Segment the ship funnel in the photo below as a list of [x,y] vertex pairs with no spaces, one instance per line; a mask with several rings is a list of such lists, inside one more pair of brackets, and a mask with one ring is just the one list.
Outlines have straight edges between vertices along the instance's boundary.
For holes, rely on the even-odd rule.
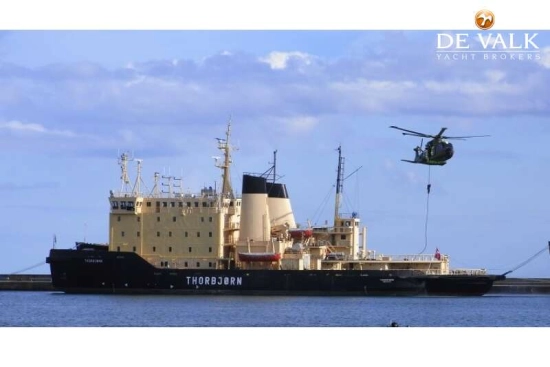
[[289,198],[287,189],[285,184],[275,183],[267,183],[268,203],[268,209],[271,220],[271,226],[274,228],[296,228],[296,223]]
[[239,237],[243,240],[260,241],[268,241],[271,236],[270,214],[268,208],[268,195],[266,178],[262,177],[245,174],[243,178],[240,229],[240,233]]

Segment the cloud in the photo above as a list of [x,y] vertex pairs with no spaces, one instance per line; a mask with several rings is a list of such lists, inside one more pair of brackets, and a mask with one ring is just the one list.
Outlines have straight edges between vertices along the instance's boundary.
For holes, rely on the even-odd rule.
[[537,63],[541,65],[545,68],[549,69],[550,67],[550,47],[545,47],[541,49],[541,56],[540,60],[537,60]]
[[[6,122],[0,122],[0,131],[15,133],[22,139],[37,136],[80,138],[93,150],[112,149],[116,144],[153,150],[159,147],[171,153],[183,150],[181,139],[201,135],[202,130],[223,123],[231,115],[241,123],[253,124],[258,132],[273,131],[291,134],[315,131],[322,121],[364,120],[374,115],[442,116],[447,120],[475,121],[480,118],[518,115],[543,116],[550,112],[550,103],[546,97],[550,91],[550,47],[542,50],[543,57],[539,61],[495,60],[440,61],[435,57],[437,35],[420,39],[415,32],[381,32],[378,37],[366,38],[356,45],[352,56],[326,57],[298,50],[290,52],[276,51],[266,52],[260,57],[240,51],[220,52],[198,61],[182,58],[171,58],[143,62],[131,61],[125,67],[110,70],[90,62],[52,65],[34,69],[0,62],[0,112]],[[270,131],[274,123],[279,127]]]
[[289,63],[293,61],[298,61],[306,66],[311,64],[311,56],[305,53],[299,52],[282,52],[274,51],[265,57],[259,58],[260,61],[268,64],[271,68],[275,70],[282,69],[286,69]]
[[318,123],[319,122],[317,118],[309,116],[300,116],[296,117],[292,117],[284,120],[284,123],[287,129],[293,132],[297,133],[301,133],[310,131],[315,128]]
[[47,129],[42,125],[34,123],[25,123],[18,121],[10,121],[6,122],[0,122],[0,129],[6,130],[17,133],[30,134],[34,134],[51,135],[63,137],[75,137],[78,135],[73,132],[66,130]]

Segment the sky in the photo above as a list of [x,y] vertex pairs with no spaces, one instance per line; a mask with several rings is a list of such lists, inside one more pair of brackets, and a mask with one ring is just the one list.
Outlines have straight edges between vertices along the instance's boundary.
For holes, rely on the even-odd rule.
[[[109,191],[121,189],[118,155],[126,151],[143,161],[143,178],[148,189],[152,189],[154,171],[182,177],[185,191],[198,192],[204,186],[220,185],[220,173],[211,157],[219,155],[215,138],[222,137],[231,118],[234,145],[232,179],[236,192],[240,192],[243,172],[264,172],[269,168],[273,151],[278,150],[277,169],[288,188],[297,222],[319,224],[332,221],[338,145],[345,156],[344,212],[357,211],[368,230],[368,248],[382,254],[442,253],[449,255],[454,268],[484,268],[497,275],[513,269],[547,245],[550,239],[547,229],[550,210],[548,203],[550,117],[550,31],[537,31],[538,60],[510,59],[484,60],[478,52],[475,59],[444,60],[436,52],[439,31],[99,31],[1,31],[0,35],[0,193],[2,204],[0,273],[9,274],[33,267],[28,273],[49,273],[45,260],[55,234],[58,247],[69,248],[77,241],[108,242]],[[444,168],[406,164],[400,159],[412,159],[421,139],[402,135],[388,126],[393,125],[433,135],[446,126],[448,135],[491,135],[487,137],[454,142],[455,155]],[[514,277],[550,277],[550,256],[548,251],[510,275]],[[482,50],[474,30],[469,30],[472,50]],[[426,186],[430,173],[432,187],[428,208]],[[135,179],[135,166],[130,164],[130,178]],[[520,40],[526,32],[516,31]]]

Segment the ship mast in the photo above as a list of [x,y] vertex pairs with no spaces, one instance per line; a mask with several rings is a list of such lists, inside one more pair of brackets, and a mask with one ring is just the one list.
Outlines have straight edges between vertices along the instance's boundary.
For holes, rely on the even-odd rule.
[[128,173],[128,169],[127,167],[130,159],[128,155],[129,154],[124,153],[120,156],[119,160],[119,164],[121,168],[121,193],[128,193],[129,191],[129,187],[130,181]]
[[137,165],[137,175],[133,190],[133,196],[137,197],[141,195],[141,184],[142,180],[141,176],[142,170],[142,160],[140,159],[136,159]]
[[273,161],[273,183],[275,183],[276,179],[276,169],[277,155],[277,151],[276,149],[273,153],[274,156]]
[[341,146],[337,148],[339,154],[338,161],[337,179],[336,184],[335,212],[334,217],[334,225],[337,226],[337,220],[339,217],[339,209],[340,209],[343,190],[343,186],[344,178],[343,180],[344,170],[344,158],[342,157]]
[[232,162],[231,157],[231,151],[233,148],[230,144],[231,120],[229,120],[226,133],[226,139],[217,138],[218,142],[218,148],[224,152],[224,159],[223,163],[216,166],[222,169],[222,196],[226,198],[234,199],[234,196],[231,184],[230,170],[230,166]]

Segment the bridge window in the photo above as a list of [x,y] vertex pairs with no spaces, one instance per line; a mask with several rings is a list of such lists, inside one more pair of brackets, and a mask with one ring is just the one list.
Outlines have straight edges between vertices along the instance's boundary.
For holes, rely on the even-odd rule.
[[169,252],[172,252],[172,247],[169,247]]
[[138,231],[137,233],[137,237],[140,237],[140,232]]
[[344,234],[345,235],[341,235],[341,240],[346,240],[346,235]]
[[157,237],[160,237],[160,232],[157,232]]
[[234,202],[232,201],[230,201],[229,206],[232,207],[234,206]]
[[123,230],[121,233],[122,238],[123,237],[125,236],[125,232]]
[[213,235],[213,233],[211,232],[209,232],[209,237],[212,237]]
[[180,208],[183,207],[183,202],[179,202],[179,206]]
[[204,217],[201,217],[201,222],[204,222]]
[[184,234],[185,237],[188,237],[188,233],[187,230]]
[[173,218],[173,222],[176,222],[176,217],[174,216]]
[[141,221],[141,217],[137,217],[137,222],[140,222]]
[[170,202],[170,206],[173,207],[175,207],[175,202]]
[[212,251],[212,247],[209,247],[209,253],[213,252]]
[[156,207],[160,207],[160,202],[157,201],[156,203]]
[[197,232],[197,237],[200,237],[200,232]]
[[198,202],[194,202],[194,205],[197,209],[199,207],[199,203]]
[[197,268],[200,267],[200,262],[197,262],[196,264]]
[[208,203],[206,202],[202,202],[202,207],[207,207],[208,205]]
[[156,248],[157,247],[153,246],[153,252],[156,252]]
[[187,207],[191,207],[191,205],[192,207],[191,202],[187,202],[186,205],[187,203]]
[[117,246],[117,252],[120,252],[120,246]]
[[172,237],[172,233],[173,232],[169,231],[169,237]]
[[157,217],[157,222],[160,222],[160,217]]
[[134,246],[133,248],[133,252],[136,252],[136,247]]
[[118,201],[113,201],[112,204],[112,208],[114,209],[118,209],[119,205],[118,206]]
[[121,220],[121,216],[118,216],[117,219],[118,222],[122,221]]
[[192,251],[192,247],[189,247],[188,250],[190,254]]
[[151,202],[147,202],[146,205],[147,207],[151,207]]
[[212,265],[212,262],[209,262],[209,266],[211,269]]
[[188,262],[184,262],[184,267],[188,267]]
[[212,217],[209,217],[209,222],[212,222]]
[[163,207],[167,207],[167,202],[163,202]]

